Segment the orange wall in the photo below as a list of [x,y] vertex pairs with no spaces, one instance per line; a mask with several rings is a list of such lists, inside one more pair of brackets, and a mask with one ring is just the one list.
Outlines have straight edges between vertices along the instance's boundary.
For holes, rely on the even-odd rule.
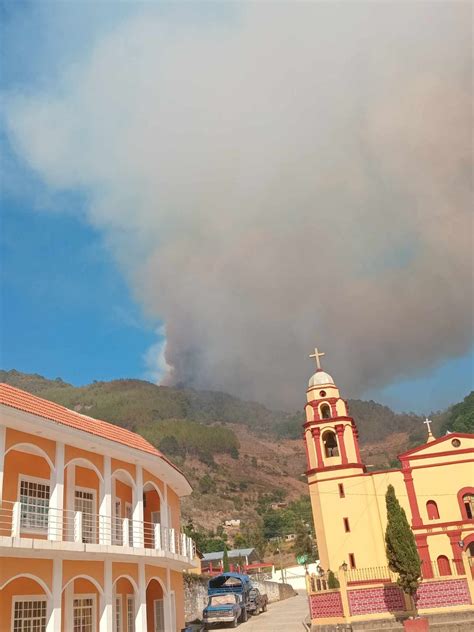
[[104,461],[103,456],[94,452],[87,451],[70,445],[65,445],[65,466],[72,460],[78,458],[82,458],[88,460],[96,466],[99,471],[103,474],[103,463]]
[[176,612],[177,612],[176,616],[177,630],[181,630],[185,626],[184,609],[184,588],[183,577],[181,573],[172,571],[170,575],[171,583],[171,590],[175,591]]
[[6,451],[15,444],[24,443],[30,443],[39,447],[48,455],[53,463],[55,462],[55,442],[44,438],[15,430],[11,428],[7,428],[6,434],[5,451]]
[[51,591],[52,585],[52,572],[53,564],[52,560],[38,559],[31,559],[20,557],[16,558],[12,557],[1,558],[0,571],[0,586],[3,586],[13,577],[20,574],[28,574],[35,575],[45,583]]
[[159,496],[155,490],[145,492],[144,496],[145,496],[144,516],[144,522],[151,522],[151,513],[155,511],[160,511],[160,500]]
[[169,507],[170,505],[171,515],[171,525],[176,531],[178,534],[180,531],[180,500],[177,494],[173,490],[168,487],[168,494],[167,498]]
[[121,517],[124,518],[126,517],[125,507],[125,503],[129,503],[132,504],[132,488],[121,481],[115,479],[115,495],[114,500],[116,498],[121,500]]

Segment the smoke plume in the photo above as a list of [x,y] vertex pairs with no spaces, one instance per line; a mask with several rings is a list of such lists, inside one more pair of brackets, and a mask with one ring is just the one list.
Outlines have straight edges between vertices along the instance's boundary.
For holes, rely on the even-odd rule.
[[306,381],[314,369],[307,357],[315,343],[327,353],[323,365],[350,396],[404,377],[466,352],[472,336],[472,288],[471,37],[470,3],[333,3],[240,4],[219,12],[207,3],[200,15],[158,11],[146,5],[98,41],[90,52],[58,78],[56,89],[8,96],[7,125],[14,148],[53,189],[85,191],[89,200],[88,219],[103,234],[146,313],[162,320],[166,334],[165,362],[158,344],[147,356],[165,371],[163,382],[222,390],[277,406],[290,407],[301,404]]

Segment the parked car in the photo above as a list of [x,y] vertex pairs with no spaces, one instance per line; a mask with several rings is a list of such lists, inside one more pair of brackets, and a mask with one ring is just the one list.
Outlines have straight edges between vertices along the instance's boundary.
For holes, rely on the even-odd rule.
[[204,629],[208,630],[213,624],[230,623],[233,628],[237,627],[239,621],[247,621],[247,611],[241,595],[230,592],[224,593],[215,593],[209,596],[207,605],[203,611],[203,617]]
[[249,603],[247,609],[252,615],[257,615],[261,612],[267,612],[268,599],[267,595],[260,593],[259,588],[253,587],[249,593]]

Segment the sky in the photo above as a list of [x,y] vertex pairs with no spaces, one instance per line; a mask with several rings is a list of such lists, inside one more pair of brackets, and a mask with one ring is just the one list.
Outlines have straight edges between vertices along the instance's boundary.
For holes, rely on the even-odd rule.
[[462,399],[473,388],[472,187],[471,111],[472,107],[471,8],[468,3],[264,3],[113,3],[97,3],[1,2],[0,156],[1,160],[1,365],[78,384],[131,376],[166,384],[221,390],[277,408],[302,408],[306,381],[314,370],[308,356],[315,344],[326,352],[322,366],[333,375],[345,396],[375,399],[396,409],[428,414]]

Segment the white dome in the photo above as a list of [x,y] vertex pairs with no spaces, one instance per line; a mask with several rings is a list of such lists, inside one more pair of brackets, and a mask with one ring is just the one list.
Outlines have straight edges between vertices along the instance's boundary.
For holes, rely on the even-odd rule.
[[332,377],[327,373],[321,370],[317,370],[310,379],[308,384],[309,388],[322,385],[330,384],[334,385],[334,381]]

